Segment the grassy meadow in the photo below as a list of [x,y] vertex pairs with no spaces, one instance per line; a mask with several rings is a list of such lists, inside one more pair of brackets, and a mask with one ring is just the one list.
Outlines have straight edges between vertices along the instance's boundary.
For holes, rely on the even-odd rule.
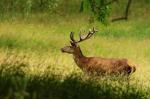
[[[96,21],[96,22],[91,24],[87,21],[89,17],[85,14],[81,14],[75,15],[75,14],[63,16],[56,15],[52,15],[45,18],[46,14],[40,14],[31,16],[26,18],[22,17],[1,18],[0,23],[0,99],[128,99],[150,99],[150,32],[150,21],[149,14],[148,12],[142,16],[134,18],[132,15],[130,20],[111,23],[106,26]],[[77,66],[74,62],[72,55],[66,54],[61,53],[60,48],[69,45],[69,35],[71,31],[75,32],[76,38],[78,38],[78,32],[81,30],[88,30],[94,26],[100,31],[95,34],[93,38],[81,43],[80,46],[85,56],[97,56],[111,58],[126,58],[130,60],[137,65],[137,71],[128,78],[121,76],[117,77],[108,75],[99,77],[95,76],[89,76],[83,73]]]

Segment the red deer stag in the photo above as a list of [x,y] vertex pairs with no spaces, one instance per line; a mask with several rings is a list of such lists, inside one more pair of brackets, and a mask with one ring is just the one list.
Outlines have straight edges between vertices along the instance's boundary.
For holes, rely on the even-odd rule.
[[88,57],[84,56],[81,50],[79,45],[77,44],[92,37],[92,35],[96,33],[98,31],[93,28],[93,29],[89,31],[87,35],[83,37],[83,35],[82,37],[80,33],[79,36],[80,39],[77,42],[74,38],[74,35],[72,31],[70,34],[70,40],[71,38],[70,44],[72,45],[68,46],[67,46],[61,49],[62,52],[66,53],[73,54],[73,57],[75,62],[78,66],[80,68],[84,71],[89,74],[91,74],[95,73],[99,75],[100,74],[123,74],[128,75],[134,72],[135,72],[136,69],[134,65],[129,62],[129,60],[125,59],[117,59],[113,58],[109,59],[110,58],[93,57]]

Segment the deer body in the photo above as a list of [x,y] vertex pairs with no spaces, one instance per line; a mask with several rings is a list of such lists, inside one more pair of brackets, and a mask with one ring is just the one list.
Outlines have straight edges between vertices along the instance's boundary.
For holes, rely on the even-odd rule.
[[105,74],[103,73],[112,74],[130,74],[130,73],[135,71],[135,69],[134,65],[130,63],[127,59],[120,59],[110,58],[112,59],[107,58],[95,57],[87,57],[83,55],[81,51],[78,52],[77,50],[77,52],[73,54],[73,57],[75,62],[78,66],[80,68],[85,72],[91,74],[95,73],[100,74]]
[[101,74],[125,74],[129,75],[131,73],[135,72],[136,68],[135,67],[129,60],[125,59],[108,58],[94,57],[88,57],[84,56],[78,44],[77,46],[77,43],[81,41],[82,41],[91,37],[94,33],[95,32],[93,28],[93,33],[89,32],[89,33],[85,38],[81,38],[81,37],[80,35],[80,39],[79,41],[75,41],[72,34],[70,34],[70,37],[72,41],[71,42],[71,46],[67,46],[61,49],[62,53],[63,52],[69,53],[74,55],[73,56],[75,62],[78,66],[80,68],[85,72],[89,74],[94,74],[92,73]]

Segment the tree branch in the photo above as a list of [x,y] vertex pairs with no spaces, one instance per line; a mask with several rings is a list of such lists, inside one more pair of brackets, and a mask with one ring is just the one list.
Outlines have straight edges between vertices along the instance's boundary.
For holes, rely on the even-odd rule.
[[128,20],[129,12],[132,1],[133,0],[128,0],[128,2],[126,6],[125,13],[126,14],[122,17],[117,18],[113,19],[112,18],[112,22],[118,21],[121,20]]

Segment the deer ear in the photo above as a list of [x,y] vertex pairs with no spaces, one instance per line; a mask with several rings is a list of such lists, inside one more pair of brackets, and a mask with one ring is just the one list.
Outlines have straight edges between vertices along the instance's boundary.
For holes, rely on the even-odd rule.
[[71,46],[75,46],[76,48],[76,43],[75,43],[71,41],[70,42]]

